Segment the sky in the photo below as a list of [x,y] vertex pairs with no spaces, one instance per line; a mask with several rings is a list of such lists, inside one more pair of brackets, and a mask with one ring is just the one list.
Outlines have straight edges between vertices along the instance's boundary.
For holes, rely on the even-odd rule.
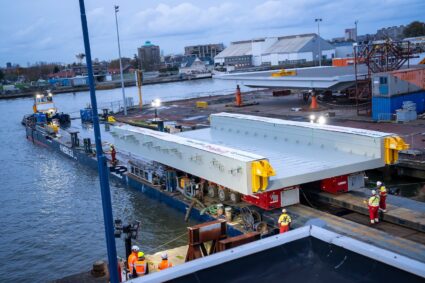
[[[227,45],[232,41],[243,40],[268,36],[279,36],[317,32],[317,26],[313,19],[321,17],[320,34],[326,39],[344,36],[344,29],[354,27],[354,21],[358,20],[358,34],[375,33],[377,29],[383,27],[407,24],[415,20],[425,21],[425,0],[282,0],[180,0],[85,0],[91,45],[92,57],[102,60],[110,60],[118,57],[118,52],[114,12],[114,5],[120,5],[118,16],[122,56],[132,57],[146,40],[150,40],[153,44],[159,45],[164,54],[180,54],[184,52],[184,46],[197,44],[220,43]],[[2,0],[0,11],[0,66],[4,67],[7,61],[23,66],[37,62],[54,62],[71,63],[76,61],[75,55],[84,51],[78,0]]]

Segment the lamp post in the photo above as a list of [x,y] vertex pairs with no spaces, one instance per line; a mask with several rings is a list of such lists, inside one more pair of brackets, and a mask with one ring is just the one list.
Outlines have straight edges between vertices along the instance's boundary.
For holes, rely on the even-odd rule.
[[161,100],[157,98],[158,99],[154,99],[151,104],[152,106],[153,108],[154,106],[155,112],[155,121],[156,121],[158,117],[157,110],[161,105]]
[[318,28],[318,45],[319,53],[318,51],[319,59],[319,66],[321,66],[321,60],[322,58],[321,51],[320,34],[320,22],[322,22],[322,19],[321,18],[317,18],[316,17],[315,22],[317,22]]
[[103,153],[97,108],[97,102],[95,92],[94,79],[92,65],[90,45],[84,0],[79,0],[81,20],[86,58],[91,102],[93,114],[93,121],[94,133],[96,148],[96,154],[98,165],[99,176],[100,182],[102,203],[104,223],[108,257],[108,262],[110,278],[110,283],[118,283],[119,279],[117,267],[118,265],[114,232],[112,208],[109,183],[109,171],[107,165],[107,159]]
[[121,84],[123,100],[124,110],[124,114],[126,117],[127,113],[127,107],[126,102],[125,89],[123,75],[123,70],[121,56],[120,44],[119,33],[118,25],[117,14],[119,11],[119,6],[116,5],[114,6],[115,12],[116,27],[118,46],[119,56],[120,72]]

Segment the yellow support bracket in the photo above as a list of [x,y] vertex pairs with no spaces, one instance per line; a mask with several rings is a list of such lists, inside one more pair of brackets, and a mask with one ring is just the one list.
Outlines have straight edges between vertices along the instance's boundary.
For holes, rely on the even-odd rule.
[[268,177],[276,175],[275,171],[270,164],[268,160],[258,160],[260,161],[256,161],[252,162],[251,173],[252,171],[252,190],[255,194],[256,193],[260,190],[265,191],[268,185]]
[[403,139],[398,136],[393,136],[391,137],[386,137],[384,140],[384,150],[385,150],[384,154],[385,164],[389,164],[390,165],[395,163],[398,159],[398,152],[401,150],[405,150],[409,149],[409,144],[406,143]]
[[282,69],[277,72],[272,73],[271,76],[274,77],[291,76],[295,76],[297,75],[296,70],[288,70]]

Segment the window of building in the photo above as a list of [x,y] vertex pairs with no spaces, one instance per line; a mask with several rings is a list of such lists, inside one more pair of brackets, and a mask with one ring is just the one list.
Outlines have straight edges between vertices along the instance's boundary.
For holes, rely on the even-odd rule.
[[387,77],[380,77],[380,84],[382,85],[383,84],[387,84],[388,82],[387,81]]

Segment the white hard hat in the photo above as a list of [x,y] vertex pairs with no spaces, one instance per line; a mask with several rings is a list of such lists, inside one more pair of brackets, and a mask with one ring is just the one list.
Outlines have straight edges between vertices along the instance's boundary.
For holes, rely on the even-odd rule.
[[284,207],[282,210],[282,213],[286,213],[287,211]]
[[381,181],[377,181],[376,185],[378,186],[376,187],[380,187],[382,184],[382,182]]
[[375,192],[377,191],[373,190],[371,191],[372,195],[375,195],[377,193]]
[[139,247],[137,245],[133,245],[131,249],[133,251],[139,251]]
[[164,259],[168,259],[168,254],[165,252],[164,251],[161,255],[161,258]]

